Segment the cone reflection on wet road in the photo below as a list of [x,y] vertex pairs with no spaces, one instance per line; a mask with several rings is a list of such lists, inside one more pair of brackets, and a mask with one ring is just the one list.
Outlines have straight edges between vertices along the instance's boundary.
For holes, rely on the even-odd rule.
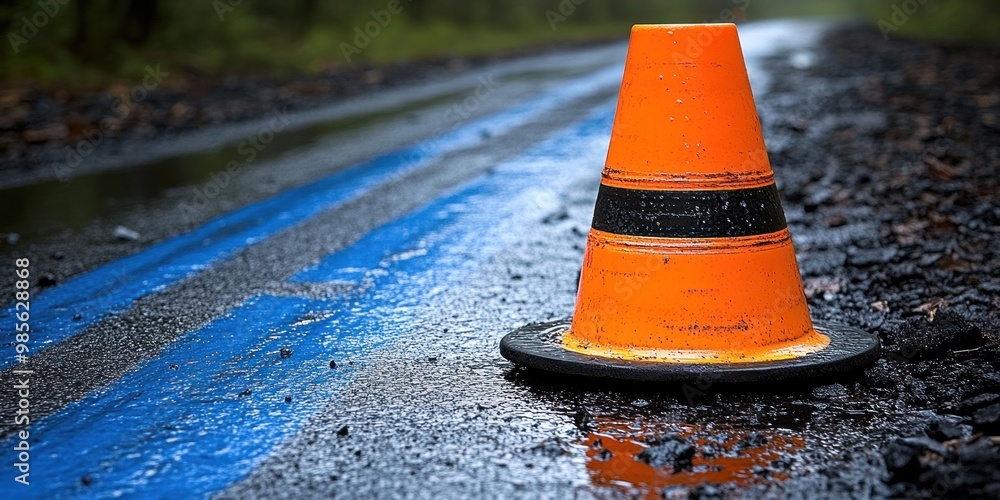
[[616,423],[603,423],[593,432],[587,435],[583,442],[586,447],[586,467],[592,483],[598,487],[636,488],[648,492],[648,497],[659,498],[661,490],[673,486],[693,487],[704,484],[744,487],[769,481],[778,482],[788,479],[788,472],[771,463],[791,463],[791,456],[805,446],[804,440],[785,431],[749,431],[721,426],[698,427],[691,425],[678,425],[675,434],[695,447],[696,451],[689,466],[678,468],[649,465],[637,457],[649,447],[646,440],[670,434],[662,432],[637,431],[628,424]]

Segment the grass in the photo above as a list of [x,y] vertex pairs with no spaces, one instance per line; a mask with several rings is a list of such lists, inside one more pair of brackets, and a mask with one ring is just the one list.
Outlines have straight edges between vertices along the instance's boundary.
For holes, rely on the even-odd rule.
[[[407,16],[397,15],[366,45],[346,58],[343,44],[355,45],[355,25],[363,29],[369,18],[338,24],[318,20],[300,33],[247,8],[237,8],[220,20],[210,1],[183,8],[162,23],[170,29],[161,29],[143,47],[134,47],[114,38],[111,29],[103,40],[96,36],[85,54],[68,42],[72,37],[71,15],[57,17],[15,55],[9,51],[0,55],[0,83],[6,86],[36,85],[65,88],[103,88],[116,83],[132,85],[144,76],[148,65],[160,65],[173,81],[225,75],[269,75],[280,77],[301,74],[312,74],[352,66],[428,58],[477,56],[510,52],[547,44],[626,37],[631,23],[606,21],[607,17],[572,17],[552,28],[537,7],[515,26],[465,25],[442,20],[417,22]],[[984,1],[926,0],[917,11],[893,29],[891,36],[910,36],[950,42],[963,41],[994,43],[1000,39],[1000,30],[993,30],[988,22],[974,23],[969,20],[993,18],[994,4]],[[908,0],[720,0],[719,6],[747,5],[747,13],[753,18],[805,16],[866,16],[874,25],[880,20],[892,20],[893,8]],[[676,14],[634,21],[675,22],[693,21],[691,11],[676,10]],[[705,7],[701,13],[718,12]]]
[[154,46],[141,50],[120,46],[99,61],[81,61],[65,48],[50,48],[43,57],[17,57],[3,62],[5,68],[1,79],[9,84],[33,82],[81,88],[100,87],[114,80],[134,81],[145,74],[147,65],[159,64],[176,79],[182,75],[263,74],[278,76],[309,74],[356,65],[392,63],[407,60],[444,57],[470,57],[509,52],[547,44],[627,37],[628,25],[610,24],[582,27],[561,25],[558,30],[542,29],[517,32],[497,29],[459,29],[447,23],[438,23],[417,27],[399,21],[388,26],[357,53],[352,53],[350,63],[345,57],[342,44],[354,45],[355,33],[329,29],[313,29],[295,41],[278,35],[262,37],[259,33],[246,35],[240,43],[203,44],[192,48],[182,42],[169,49]]
[[876,0],[867,4],[867,16],[870,21],[890,37],[902,36],[946,43],[972,43],[995,47],[1000,45],[1000,30],[996,29],[995,24],[987,21],[996,17],[998,4],[983,1],[931,0]]

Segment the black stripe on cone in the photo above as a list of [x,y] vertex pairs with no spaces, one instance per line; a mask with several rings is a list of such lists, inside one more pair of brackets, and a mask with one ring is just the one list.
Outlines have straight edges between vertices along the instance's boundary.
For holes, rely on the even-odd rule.
[[705,190],[687,191],[626,189],[602,184],[599,191],[592,227],[605,232],[631,236],[683,238],[714,238],[747,236],[767,234],[785,229],[787,225],[776,187],[773,183],[763,187],[728,190]]

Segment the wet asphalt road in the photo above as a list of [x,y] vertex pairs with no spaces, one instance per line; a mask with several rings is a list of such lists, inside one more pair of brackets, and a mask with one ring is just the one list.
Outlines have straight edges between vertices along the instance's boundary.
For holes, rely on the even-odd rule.
[[[70,182],[13,186],[3,201],[21,241],[4,249],[5,262],[28,256],[34,275],[49,274],[58,284],[33,290],[34,331],[32,373],[32,487],[0,482],[4,496],[95,496],[195,494],[200,496],[485,497],[751,496],[885,496],[891,493],[882,448],[895,438],[918,432],[939,416],[918,401],[878,392],[899,373],[883,359],[878,372],[810,386],[726,387],[708,382],[676,387],[611,384],[548,377],[516,368],[498,355],[499,338],[526,323],[569,315],[611,123],[625,48],[622,44],[500,63],[453,80],[373,96],[359,103],[290,116],[259,156],[222,182],[226,161],[243,157],[233,141],[268,128],[267,121],[137,150],[135,158],[97,157]],[[882,328],[885,318],[864,291],[837,295],[844,283],[824,278],[849,262],[878,261],[879,220],[868,210],[826,209],[837,166],[792,168],[809,159],[810,140],[789,132],[787,116],[822,121],[825,93],[789,91],[774,78],[824,63],[816,41],[825,27],[813,23],[777,22],[744,25],[741,36],[769,147],[815,315],[870,328]],[[860,130],[885,128],[886,116],[870,112],[839,115]],[[139,232],[135,241],[117,241],[110,235],[118,224]],[[13,419],[3,419],[6,451],[17,443]],[[851,85],[847,78],[815,81],[817,88]],[[676,446],[694,448],[690,465],[682,463]],[[5,409],[19,404],[14,392],[0,394]],[[817,138],[838,127],[829,123],[811,128]],[[827,224],[832,216],[849,217],[847,224]],[[107,203],[87,204],[86,197],[111,198]],[[0,360],[10,381],[11,360]],[[0,283],[13,289],[12,271]]]

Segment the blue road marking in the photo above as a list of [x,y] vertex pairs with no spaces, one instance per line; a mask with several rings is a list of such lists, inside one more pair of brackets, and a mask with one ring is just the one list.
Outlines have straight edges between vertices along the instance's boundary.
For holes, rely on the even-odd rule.
[[[441,155],[480,144],[484,129],[494,135],[502,134],[528,122],[542,114],[618,81],[621,73],[621,68],[611,68],[591,73],[498,114],[473,121],[441,136],[404,149],[389,153],[331,175],[311,184],[290,190],[211,221],[195,230],[154,245],[139,253],[113,262],[33,296],[32,328],[44,347],[63,341],[110,315],[121,313],[139,298],[164,288],[225,259],[233,253],[360,195],[370,189],[410,170],[422,167]],[[9,368],[14,362],[15,356],[0,356],[0,369]],[[13,316],[12,306],[4,311],[7,316]],[[75,314],[80,314],[80,320],[72,320]]]
[[[558,190],[584,175],[594,175],[600,166],[587,155],[593,145],[606,145],[614,107],[609,101],[586,120],[556,134],[518,158],[505,163],[427,205],[370,232],[353,245],[294,275],[294,281],[358,280],[367,284],[349,295],[326,300],[263,296],[254,298],[198,330],[186,334],[157,357],[145,361],[108,388],[89,395],[32,426],[32,487],[26,488],[10,481],[0,483],[1,498],[70,496],[103,498],[130,495],[169,497],[184,495],[209,496],[243,477],[338,395],[371,351],[385,342],[416,333],[401,329],[399,320],[434,303],[432,290],[459,285],[474,270],[511,243],[516,232],[537,223],[544,210],[532,204],[530,190],[542,187]],[[14,439],[4,441],[5,460],[12,464]],[[330,359],[355,360],[355,366],[327,367]],[[278,350],[291,348],[292,356],[282,360]],[[92,480],[88,487],[80,482],[85,475]]]

